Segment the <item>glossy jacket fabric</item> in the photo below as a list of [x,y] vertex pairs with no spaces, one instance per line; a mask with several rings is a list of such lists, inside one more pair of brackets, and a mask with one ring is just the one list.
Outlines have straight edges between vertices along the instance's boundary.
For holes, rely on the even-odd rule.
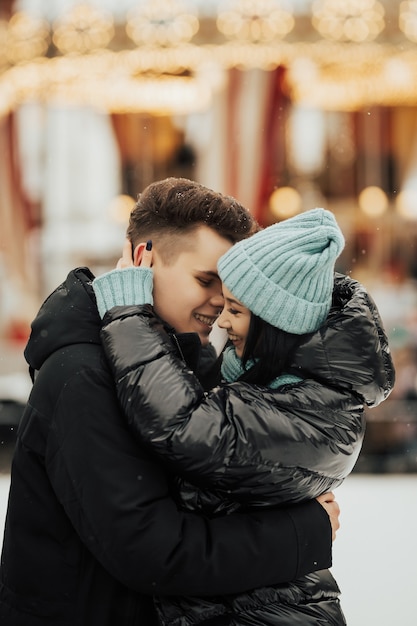
[[[117,384],[118,394],[129,424],[138,437],[161,456],[172,470],[182,475],[177,482],[179,497],[184,508],[216,514],[242,507],[259,507],[305,500],[337,487],[353,468],[360,450],[365,428],[364,405],[375,406],[387,397],[394,383],[394,370],[386,336],[376,307],[363,286],[347,277],[336,275],[332,309],[324,326],[307,337],[294,356],[291,371],[303,378],[302,382],[272,390],[237,382],[219,387],[206,394],[183,362],[176,358],[168,340],[154,329],[156,321],[151,307],[115,307],[105,316],[102,338]],[[338,602],[338,587],[328,572],[321,572],[279,587],[263,589],[231,599],[212,599],[211,603],[191,599],[159,600],[161,623],[180,625],[199,623],[222,615],[225,624],[293,624],[344,623]]]
[[[102,350],[99,334],[101,326],[91,282],[94,277],[86,268],[70,272],[66,281],[46,300],[32,326],[32,333],[25,353],[32,370],[37,370],[32,392],[20,424],[13,464],[10,495],[4,535],[0,577],[0,625],[12,626],[151,626],[156,618],[151,594],[195,594],[232,592],[279,580],[288,580],[299,574],[331,565],[331,541],[328,517],[321,505],[312,503],[269,512],[264,515],[253,514],[208,520],[204,517],[180,512],[172,499],[166,473],[149,453],[128,432],[118,405],[113,379]],[[179,344],[185,349],[185,338],[178,337]]]

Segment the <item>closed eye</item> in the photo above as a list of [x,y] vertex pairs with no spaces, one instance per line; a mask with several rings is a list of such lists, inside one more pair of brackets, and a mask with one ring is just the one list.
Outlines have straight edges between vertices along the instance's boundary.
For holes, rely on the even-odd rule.
[[207,288],[212,286],[214,282],[214,280],[210,279],[206,279],[198,277],[197,276],[197,280],[203,287]]

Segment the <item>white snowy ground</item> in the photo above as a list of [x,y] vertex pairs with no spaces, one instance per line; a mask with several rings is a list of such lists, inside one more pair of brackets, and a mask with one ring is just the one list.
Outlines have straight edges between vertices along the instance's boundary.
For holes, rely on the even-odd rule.
[[[416,626],[417,619],[417,475],[381,475],[375,476],[354,474],[336,492],[341,509],[341,528],[334,546],[334,560],[333,573],[341,588],[343,607],[349,626]],[[0,473],[0,537],[2,537],[10,476]]]

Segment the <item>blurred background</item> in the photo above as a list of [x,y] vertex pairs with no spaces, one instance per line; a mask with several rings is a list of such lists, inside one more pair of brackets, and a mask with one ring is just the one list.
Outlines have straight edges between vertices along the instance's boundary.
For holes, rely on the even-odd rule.
[[148,183],[169,176],[185,176],[240,199],[264,226],[320,205],[334,212],[348,241],[337,269],[365,283],[379,307],[389,336],[397,372],[396,388],[384,404],[367,412],[368,425],[363,451],[353,473],[337,493],[342,509],[342,528],[335,546],[335,572],[341,586],[349,624],[355,626],[415,624],[414,594],[416,583],[417,452],[417,0],[89,0],[0,0],[0,532],[4,519],[15,433],[30,387],[23,351],[31,322],[44,298],[77,266],[88,265],[96,275],[113,267],[120,254],[128,216],[138,194]]
[[392,345],[397,369],[397,384],[390,400],[370,414],[365,448],[355,471],[408,472],[417,470],[417,422],[414,415],[417,392],[417,293],[416,289],[417,195],[417,3],[368,0],[190,2],[171,0],[85,2],[28,0],[0,2],[0,218],[0,316],[2,413],[19,414],[16,402],[25,399],[28,382],[21,352],[40,301],[77,265],[89,265],[96,274],[113,267],[121,249],[127,218],[138,193],[152,181],[169,176],[186,176],[239,198],[264,226],[317,205],[335,212],[348,241],[338,269],[359,279],[370,289],[381,310]]
[[355,472],[408,473],[417,471],[417,79],[417,1],[384,0],[230,0],[104,0],[79,3],[73,0],[0,0],[0,425],[16,425],[30,386],[22,353],[31,321],[42,301],[75,266],[88,265],[96,274],[111,268],[119,256],[128,216],[138,193],[151,182],[168,176],[185,176],[240,199],[264,226],[318,205],[334,211],[348,242],[337,268],[366,284],[379,306],[391,341],[397,372],[397,385],[388,402],[370,412],[364,449]]

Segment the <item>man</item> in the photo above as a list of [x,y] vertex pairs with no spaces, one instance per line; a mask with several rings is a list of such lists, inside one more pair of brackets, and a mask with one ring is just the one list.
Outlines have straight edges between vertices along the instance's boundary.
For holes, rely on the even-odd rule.
[[[321,501],[259,513],[234,515],[210,519],[180,512],[169,494],[169,477],[156,460],[129,436],[121,416],[111,374],[104,359],[99,336],[101,323],[91,283],[94,277],[87,268],[79,268],[46,300],[32,326],[32,333],[25,352],[35,384],[21,421],[13,463],[10,496],[4,536],[0,584],[0,623],[10,626],[118,626],[155,624],[151,595],[201,595],[228,594],[271,583],[287,581],[305,573],[331,566],[331,538],[338,527],[338,507],[330,495]],[[128,234],[134,246],[134,263],[139,263],[148,239],[153,239],[154,310],[171,329],[173,343],[192,369],[196,367],[196,335],[206,346],[211,326],[223,305],[216,260],[236,241],[251,234],[257,225],[238,202],[185,179],[169,179],[149,186],[140,197],[132,214]]]

